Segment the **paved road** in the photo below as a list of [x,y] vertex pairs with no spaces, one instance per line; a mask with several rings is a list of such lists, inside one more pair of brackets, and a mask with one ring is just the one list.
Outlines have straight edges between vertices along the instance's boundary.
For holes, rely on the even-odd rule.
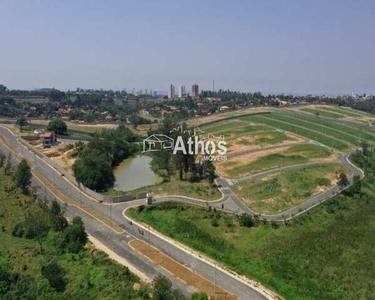
[[[33,170],[37,171],[41,174],[53,185],[55,189],[72,199],[89,207],[124,228],[125,232],[121,234],[117,234],[101,222],[91,216],[77,207],[72,206],[68,206],[67,211],[67,215],[70,219],[77,215],[82,217],[85,222],[88,233],[100,241],[117,254],[126,259],[139,270],[145,274],[150,278],[153,278],[159,274],[163,274],[171,279],[176,287],[178,287],[187,295],[192,293],[193,289],[180,280],[175,278],[161,268],[148,261],[135,252],[131,248],[127,243],[134,238],[146,241],[161,251],[212,282],[216,282],[218,286],[242,299],[269,299],[265,295],[219,268],[215,268],[212,264],[208,263],[186,251],[152,233],[143,235],[138,232],[142,229],[135,224],[129,225],[123,216],[123,210],[132,205],[136,205],[145,204],[145,200],[138,200],[126,203],[111,205],[100,203],[83,193],[68,180],[38,156],[24,147],[18,140],[18,136],[14,135],[8,130],[0,126],[0,132],[12,147],[17,150],[19,157],[25,157],[32,164]],[[37,178],[33,177],[33,186],[38,187],[38,193],[45,196],[50,199],[55,196],[44,185],[39,182]],[[0,140],[0,149],[8,156],[9,150]],[[14,163],[16,162],[14,154],[12,158]],[[201,205],[205,205],[203,201]]]

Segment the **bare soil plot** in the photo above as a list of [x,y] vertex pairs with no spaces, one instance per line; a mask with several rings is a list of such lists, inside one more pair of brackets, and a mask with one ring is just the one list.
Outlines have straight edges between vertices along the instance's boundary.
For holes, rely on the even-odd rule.
[[70,149],[66,151],[65,151],[64,147],[44,149],[41,145],[37,145],[36,148],[41,152],[57,163],[68,172],[73,175],[74,175],[74,173],[72,169],[72,167],[75,162],[77,158],[76,157],[72,157],[71,155],[74,150],[75,149]]
[[279,145],[280,146],[285,146],[294,144],[304,142],[305,140],[289,133],[285,133],[276,131],[265,132],[255,133],[251,135],[240,137],[233,140],[228,141],[228,153],[234,153],[259,149],[266,147]]
[[190,286],[191,286],[200,291],[204,292],[208,295],[213,299],[234,300],[238,298],[230,294],[224,290],[219,287],[216,287],[216,292],[214,295],[214,284],[189,269],[153,247],[140,240],[133,240],[128,244],[131,246],[137,251],[152,261],[156,264],[164,268],[174,276],[180,279]]

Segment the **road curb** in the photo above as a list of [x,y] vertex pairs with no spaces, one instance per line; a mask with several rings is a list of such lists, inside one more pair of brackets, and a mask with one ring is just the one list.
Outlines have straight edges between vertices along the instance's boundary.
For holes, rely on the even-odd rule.
[[[206,256],[206,255],[196,251],[187,246],[168,237],[159,232],[150,226],[150,231],[156,236],[166,242],[174,246],[180,250],[208,264],[212,267],[216,267],[218,269],[222,272],[245,285],[255,290],[261,294],[265,297],[270,300],[281,299],[281,297],[271,290],[261,284],[260,282],[254,281],[233,271],[226,267],[220,266],[216,263],[216,261]],[[131,208],[139,206],[134,204],[134,206],[130,206],[124,209],[122,213],[124,218],[128,221],[132,222],[139,227],[148,232],[149,228],[127,216],[126,211]]]

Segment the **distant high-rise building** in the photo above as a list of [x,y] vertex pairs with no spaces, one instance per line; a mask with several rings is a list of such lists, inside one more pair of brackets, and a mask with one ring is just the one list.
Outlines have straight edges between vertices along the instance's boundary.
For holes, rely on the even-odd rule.
[[199,86],[197,84],[193,84],[195,85],[192,85],[192,97],[199,97]]
[[171,84],[168,91],[168,98],[170,98],[170,99],[175,97],[175,86],[172,84]]
[[183,85],[179,86],[178,95],[179,98],[185,97],[186,93],[185,87],[186,86]]

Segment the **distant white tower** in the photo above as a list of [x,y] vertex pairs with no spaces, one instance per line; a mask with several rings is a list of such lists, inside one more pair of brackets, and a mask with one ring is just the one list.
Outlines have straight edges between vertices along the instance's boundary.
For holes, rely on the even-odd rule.
[[184,85],[180,85],[182,86],[179,86],[178,95],[179,98],[181,98],[185,97],[186,93],[186,90]]
[[168,98],[170,99],[175,97],[175,88],[173,84],[171,84],[168,91]]

